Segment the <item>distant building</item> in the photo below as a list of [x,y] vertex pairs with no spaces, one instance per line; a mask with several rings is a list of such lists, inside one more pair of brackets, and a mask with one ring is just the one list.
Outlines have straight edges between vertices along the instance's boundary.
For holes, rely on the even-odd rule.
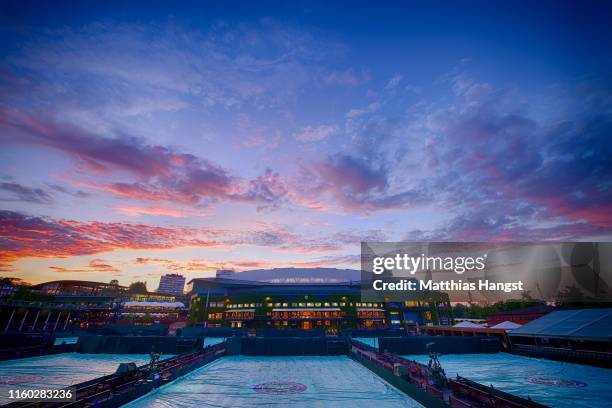
[[159,324],[172,324],[178,322],[185,321],[188,310],[185,305],[187,302],[188,297],[182,294],[156,293],[150,292],[145,294],[139,293],[130,294],[128,298],[121,305],[117,323],[124,324],[146,325]]
[[61,280],[36,284],[29,287],[33,293],[42,298],[34,302],[27,302],[14,306],[18,310],[25,310],[24,316],[19,319],[10,319],[10,312],[6,320],[2,317],[7,313],[0,315],[0,322],[11,331],[20,331],[43,332],[81,328],[85,328],[95,325],[113,323],[120,304],[128,294],[127,287],[113,283],[73,280]]
[[158,291],[159,293],[179,295],[183,295],[184,291],[185,281],[185,277],[179,274],[168,274],[161,276]]
[[[188,297],[182,294],[153,293],[130,293],[127,287],[119,285],[116,281],[109,283],[74,280],[62,280],[41,283],[29,286],[31,292],[39,297],[36,301],[9,301],[1,297],[0,326],[5,331],[49,332],[79,328],[83,329],[98,325],[115,323],[140,325],[169,324],[186,321]],[[0,286],[0,290],[10,291]]]
[[155,324],[171,324],[186,318],[187,312],[184,304],[177,301],[173,302],[153,301],[128,301],[122,304],[118,323],[129,324],[142,324],[146,325]]

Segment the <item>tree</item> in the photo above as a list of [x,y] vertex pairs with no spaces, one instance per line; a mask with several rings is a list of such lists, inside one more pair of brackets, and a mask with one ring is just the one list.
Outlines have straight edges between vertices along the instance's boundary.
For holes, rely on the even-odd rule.
[[137,293],[144,294],[148,293],[146,282],[142,281],[135,281],[129,285],[129,292],[132,293]]
[[5,285],[11,285],[15,286],[19,285],[24,284],[21,278],[11,277],[0,277],[0,284]]
[[454,317],[457,318],[461,318],[465,317],[466,310],[467,310],[466,306],[465,306],[461,304],[456,304],[454,308]]
[[22,285],[16,287],[16,289],[12,297],[13,300],[19,300],[30,301],[35,299],[35,295],[34,295],[29,287]]
[[566,286],[565,289],[559,291],[556,297],[556,302],[557,306],[564,307],[580,307],[597,306],[598,304],[594,301],[595,299],[591,298],[586,295],[574,284],[570,286]]

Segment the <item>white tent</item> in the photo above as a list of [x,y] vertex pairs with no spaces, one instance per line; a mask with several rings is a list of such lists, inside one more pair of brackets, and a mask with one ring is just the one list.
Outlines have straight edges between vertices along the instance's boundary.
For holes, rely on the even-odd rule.
[[465,321],[454,325],[453,327],[462,328],[483,328],[483,326],[467,321]]
[[176,308],[185,308],[184,304],[180,302],[168,302],[138,301],[129,301],[125,302],[123,306],[128,307],[149,307],[153,308],[157,307]]
[[513,322],[507,321],[505,321],[498,324],[491,327],[491,328],[495,329],[499,329],[512,330],[521,327],[522,325]]

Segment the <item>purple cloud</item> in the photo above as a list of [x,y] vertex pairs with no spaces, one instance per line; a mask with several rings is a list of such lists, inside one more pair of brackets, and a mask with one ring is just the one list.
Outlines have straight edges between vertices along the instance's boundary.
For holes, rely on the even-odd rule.
[[212,201],[254,202],[267,207],[277,207],[286,194],[278,175],[269,170],[263,175],[249,182],[245,182],[218,165],[192,155],[178,152],[168,147],[148,144],[142,139],[126,135],[121,135],[110,138],[101,136],[71,125],[37,119],[14,110],[0,108],[0,127],[6,131],[3,137],[17,143],[28,143],[58,150],[99,173],[106,174],[123,171],[135,176],[140,181],[101,183],[81,182],[82,186],[109,192],[122,197],[148,201],[165,201],[192,204],[206,204]]
[[4,198],[0,198],[0,201],[19,201],[43,204],[49,204],[53,201],[51,195],[44,190],[39,188],[33,188],[21,185],[21,184],[13,182],[2,182],[0,185],[0,190],[9,193],[9,196]]

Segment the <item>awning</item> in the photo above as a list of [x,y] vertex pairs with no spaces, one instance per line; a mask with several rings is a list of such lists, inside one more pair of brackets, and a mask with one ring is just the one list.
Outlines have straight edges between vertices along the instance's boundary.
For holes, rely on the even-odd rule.
[[500,329],[513,330],[518,328],[522,326],[523,325],[512,322],[508,321],[504,321],[504,322],[498,324],[491,327],[489,328],[496,329]]
[[180,302],[160,302],[138,301],[128,301],[123,304],[124,307],[155,307],[178,308],[183,308],[186,306]]
[[358,306],[357,311],[377,311],[384,312],[384,309],[376,308],[359,308]]
[[451,327],[462,328],[486,328],[482,325],[480,325],[467,321],[463,321],[463,322],[456,324],[453,326]]
[[226,310],[225,313],[242,312],[249,312],[254,313],[255,311],[255,309],[233,309],[229,310]]
[[313,311],[324,311],[322,312],[329,311],[341,311],[341,309],[339,308],[283,308],[281,309],[272,309],[273,312],[292,312]]

